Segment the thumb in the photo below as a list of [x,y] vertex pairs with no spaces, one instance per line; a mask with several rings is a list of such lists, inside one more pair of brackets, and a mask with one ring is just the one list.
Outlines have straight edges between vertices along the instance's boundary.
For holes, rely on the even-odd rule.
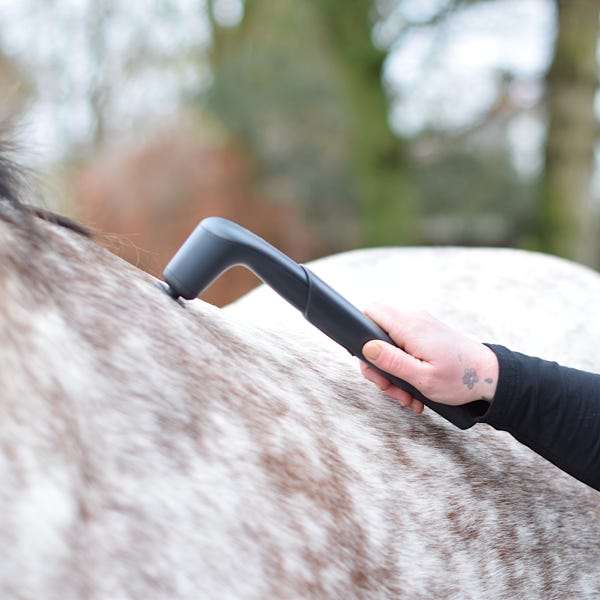
[[418,366],[419,361],[399,348],[388,343],[378,340],[372,340],[363,345],[362,352],[366,360],[383,371],[400,378],[406,380],[414,379]]

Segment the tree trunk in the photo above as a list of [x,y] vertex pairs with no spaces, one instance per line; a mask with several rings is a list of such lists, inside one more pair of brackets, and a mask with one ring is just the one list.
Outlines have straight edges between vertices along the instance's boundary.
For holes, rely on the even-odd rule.
[[[213,107],[245,140],[269,171],[289,172],[289,182],[295,177],[295,184],[286,186],[307,208],[335,250],[351,245],[406,244],[416,240],[414,195],[410,187],[401,141],[391,132],[388,122],[388,99],[381,80],[385,52],[375,47],[372,40],[372,0],[254,0],[245,4],[246,10],[242,25],[227,32],[213,22],[213,44],[211,55],[215,78],[212,89]],[[281,140],[276,154],[268,153],[264,148],[275,138]],[[244,65],[233,78],[227,71],[233,65]],[[309,191],[313,199],[304,199],[300,189]],[[235,85],[227,88],[227,76]],[[309,173],[301,166],[310,163]]]
[[596,125],[594,110],[594,98],[597,86],[597,71],[596,50],[598,41],[600,0],[557,0],[558,28],[554,59],[547,77],[548,128],[545,153],[545,171],[538,217],[539,235],[542,250],[597,266],[599,262],[597,233],[598,225],[598,210],[592,203],[591,185],[594,162],[594,148]]
[[382,80],[383,67],[386,53],[374,46],[372,35],[373,0],[312,0],[322,15],[323,21],[329,32],[333,50],[341,67],[353,113],[353,125],[352,138],[354,168],[358,180],[361,210],[362,243],[368,245],[395,245],[415,243],[418,237],[416,224],[417,210],[414,191],[406,164],[403,144],[391,131],[388,120],[389,104]]

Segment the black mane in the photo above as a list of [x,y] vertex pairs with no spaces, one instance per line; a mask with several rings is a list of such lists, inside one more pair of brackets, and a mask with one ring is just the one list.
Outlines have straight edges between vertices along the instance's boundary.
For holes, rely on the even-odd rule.
[[[82,235],[91,236],[90,230],[70,218],[45,209],[26,204],[21,200],[29,187],[28,182],[27,170],[17,163],[13,158],[17,150],[17,145],[7,137],[6,130],[3,126],[0,130],[0,202],[6,206],[6,203],[13,209],[12,213],[18,215],[19,224],[24,225],[29,228],[33,228],[32,215],[44,220],[70,229]],[[6,219],[16,224],[15,219],[10,217],[3,210]]]
[[15,162],[12,157],[16,150],[15,145],[6,139],[3,134],[0,138],[0,198],[14,206],[22,206],[20,198],[24,185],[26,179],[24,169]]

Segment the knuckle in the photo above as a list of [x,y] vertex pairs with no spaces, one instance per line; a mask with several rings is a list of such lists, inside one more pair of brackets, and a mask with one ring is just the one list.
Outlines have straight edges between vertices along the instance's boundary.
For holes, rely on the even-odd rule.
[[439,383],[436,376],[434,372],[430,371],[425,371],[421,373],[419,384],[419,388],[421,392],[427,396],[432,394],[434,392],[439,388]]
[[399,374],[403,373],[405,361],[403,353],[399,350],[390,348],[386,350],[382,357],[383,358],[382,365],[384,369],[392,374]]

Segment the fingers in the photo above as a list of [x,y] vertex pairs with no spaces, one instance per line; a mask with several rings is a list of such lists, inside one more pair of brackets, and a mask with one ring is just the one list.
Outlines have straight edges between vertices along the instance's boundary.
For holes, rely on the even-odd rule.
[[382,390],[386,390],[393,384],[381,374],[367,364],[361,361],[360,366],[361,371],[364,377],[376,385]]
[[[391,307],[378,303],[374,303],[365,310],[365,314],[373,320],[394,339],[400,348],[379,340],[373,340],[365,344],[362,350],[364,358],[379,369],[406,381],[418,388],[422,378],[426,374],[427,364],[402,349],[409,331],[404,331],[400,324],[414,322],[416,317],[421,321],[427,313],[403,313]],[[408,393],[392,383],[378,372],[367,365],[361,364],[361,370],[366,378],[380,387],[386,395],[418,414],[423,413],[424,405]]]
[[396,343],[403,342],[403,339],[408,333],[407,325],[413,328],[418,323],[431,320],[431,315],[425,311],[419,310],[406,310],[402,311],[387,305],[379,303],[372,303],[365,308],[364,312],[393,338]]
[[390,306],[378,303],[373,303],[364,310],[365,314],[377,323],[384,330],[389,333],[394,329],[398,321],[398,311]]
[[384,394],[399,403],[404,407],[410,408],[416,414],[422,414],[424,407],[422,403],[414,398],[408,393],[396,386],[392,385],[388,389],[384,390]]
[[419,380],[420,372],[423,368],[422,362],[399,348],[379,340],[371,340],[364,345],[362,349],[363,356],[371,363],[383,371],[412,383]]
[[394,385],[382,375],[374,369],[365,363],[361,361],[359,366],[364,377],[379,387],[383,391],[385,395],[398,402],[404,407],[408,407],[417,414],[422,413],[424,407],[422,403],[412,397],[409,393]]

